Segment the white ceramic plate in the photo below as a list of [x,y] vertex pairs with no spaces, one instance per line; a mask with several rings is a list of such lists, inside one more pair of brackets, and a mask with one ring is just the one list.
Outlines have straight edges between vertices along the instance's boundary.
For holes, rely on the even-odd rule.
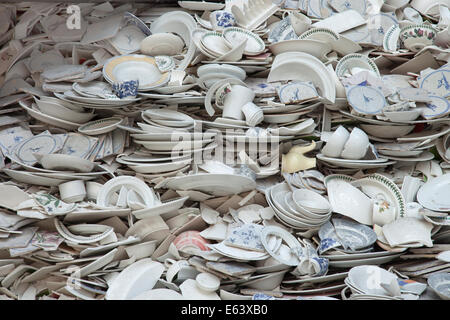
[[19,101],[19,105],[25,109],[31,117],[32,117],[42,122],[61,128],[69,130],[74,130],[78,128],[80,124],[67,121],[56,118],[43,113],[38,110],[36,105],[32,105],[28,102],[24,101]]
[[263,52],[265,48],[264,41],[256,34],[247,30],[241,28],[233,27],[229,27],[224,29],[223,33],[223,37],[234,47],[238,45],[244,41],[247,40],[244,51],[244,54],[249,55],[257,55]]
[[200,11],[211,11],[220,10],[224,8],[225,4],[221,3],[212,2],[198,1],[178,1],[179,6],[186,9]]
[[447,174],[437,177],[426,183],[418,190],[417,197],[417,201],[424,207],[430,210],[435,211],[442,212],[446,212],[450,211],[450,199],[448,195],[450,191],[450,174]]
[[111,83],[132,80],[139,80],[139,90],[143,91],[162,86],[169,81],[169,73],[161,73],[158,68],[155,60],[153,57],[142,55],[124,55],[111,58],[104,64],[103,73],[106,80]]
[[[195,190],[208,193],[217,196],[222,196],[231,195],[253,190],[256,186],[256,182],[251,179],[244,176],[238,175],[214,174],[194,174],[185,176],[169,178],[164,187],[175,190]],[[222,183],[227,180],[226,184]]]
[[317,58],[309,54],[301,52],[286,52],[276,56],[273,62],[272,66],[266,82],[275,82],[285,80],[312,81],[318,89],[321,96],[333,103],[336,97],[336,86],[328,68]]
[[341,268],[351,268],[356,266],[367,265],[379,265],[390,262],[396,259],[404,253],[397,253],[395,254],[386,256],[371,258],[360,259],[348,260],[341,260],[337,261],[335,260],[331,260],[329,261],[329,265],[330,267]]
[[388,161],[387,159],[367,160],[353,160],[327,157],[322,154],[318,154],[316,157],[320,160],[331,164],[337,166],[345,168],[373,168],[384,167],[395,163],[395,161]]
[[181,208],[185,202],[189,197],[190,196],[186,196],[184,197],[179,198],[175,199],[172,199],[168,201],[150,208],[147,208],[139,210],[133,211],[133,215],[138,219],[143,219],[154,216],[159,215],[161,215],[168,212],[175,211]]
[[191,163],[192,159],[187,159],[189,160],[184,160],[176,162],[156,163],[150,163],[148,164],[144,163],[140,163],[133,165],[132,165],[128,163],[128,167],[137,172],[146,174],[149,173],[161,173],[173,171],[183,168],[187,165]]

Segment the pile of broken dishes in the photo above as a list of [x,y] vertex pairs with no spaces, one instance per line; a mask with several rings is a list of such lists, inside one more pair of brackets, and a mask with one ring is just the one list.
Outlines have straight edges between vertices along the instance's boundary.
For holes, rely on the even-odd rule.
[[169,6],[149,4],[81,3],[68,11],[67,4],[23,2],[0,3],[0,299],[22,300],[220,299],[225,300],[300,299],[387,300],[450,299],[450,10],[448,0],[307,0],[232,0],[221,2],[180,1]]

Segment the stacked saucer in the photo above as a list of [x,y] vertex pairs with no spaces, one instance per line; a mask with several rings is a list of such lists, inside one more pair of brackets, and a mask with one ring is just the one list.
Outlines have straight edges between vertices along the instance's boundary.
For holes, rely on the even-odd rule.
[[332,211],[328,200],[316,192],[306,189],[293,189],[293,192],[286,183],[280,183],[266,190],[266,199],[274,211],[277,218],[284,224],[295,229],[305,230],[318,229],[330,219]]
[[30,116],[44,123],[60,128],[68,130],[73,130],[93,118],[95,115],[92,111],[88,112],[83,108],[78,108],[72,105],[60,103],[51,98],[48,99],[43,97],[40,99],[34,98],[36,104],[28,100],[23,100],[19,102],[20,106],[27,111]]

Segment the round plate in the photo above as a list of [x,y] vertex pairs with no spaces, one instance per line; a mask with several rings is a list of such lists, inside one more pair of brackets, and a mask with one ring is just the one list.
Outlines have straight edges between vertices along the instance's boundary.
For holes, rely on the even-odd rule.
[[419,84],[420,88],[423,88],[440,96],[445,97],[450,96],[450,69],[439,69],[426,75],[423,79],[419,79]]
[[23,101],[19,101],[19,105],[25,109],[27,111],[30,116],[44,123],[52,125],[61,128],[69,130],[75,130],[78,126],[79,128],[79,124],[64,120],[53,117],[45,114],[37,110],[37,109],[36,105],[27,104],[27,102]]
[[446,212],[450,211],[450,198],[448,197],[450,190],[450,174],[444,174],[444,175],[437,177],[426,183],[418,190],[417,195],[417,201],[424,207],[430,210],[435,211],[442,212]]
[[[223,196],[237,194],[255,189],[256,185],[255,181],[247,177],[239,175],[215,174],[195,174],[171,178],[165,183],[165,188],[176,190],[195,190],[208,193],[217,196]],[[227,184],[223,182],[227,180]]]
[[358,112],[364,114],[378,114],[382,111],[386,104],[386,101],[384,95],[381,91],[376,88],[367,86],[360,85],[356,85],[347,90],[347,95],[348,103]]
[[112,131],[116,129],[119,124],[123,122],[123,118],[117,117],[109,117],[111,118],[107,118],[89,122],[84,125],[79,127],[78,130],[81,133],[89,135],[97,135],[107,133]]
[[50,154],[54,152],[58,146],[58,143],[56,138],[50,135],[38,135],[30,138],[18,145],[18,147],[13,150],[21,162],[29,164],[30,163],[36,163],[36,159],[32,153],[38,153],[43,155]]
[[212,2],[198,1],[178,1],[178,5],[183,8],[190,10],[203,11],[211,11],[220,10],[224,8],[225,4],[221,3]]
[[243,41],[247,39],[247,42],[244,50],[244,54],[249,55],[257,55],[263,52],[265,48],[265,44],[263,40],[256,34],[244,29],[236,27],[229,27],[225,28],[222,34],[225,39],[234,47],[238,45]]
[[351,69],[356,67],[366,69],[375,73],[380,78],[380,73],[376,64],[369,58],[365,55],[356,53],[346,55],[346,56],[340,59],[336,67],[336,75],[339,77],[344,77],[346,73],[349,73]]
[[139,90],[147,90],[165,85],[169,80],[169,73],[161,73],[158,68],[155,60],[153,57],[142,55],[123,55],[121,56],[114,57],[105,62],[103,69],[103,74],[106,80],[111,83],[132,80],[139,80]]

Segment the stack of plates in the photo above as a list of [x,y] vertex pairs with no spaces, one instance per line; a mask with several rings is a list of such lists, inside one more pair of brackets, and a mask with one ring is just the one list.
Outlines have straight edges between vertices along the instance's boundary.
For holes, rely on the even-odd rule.
[[143,178],[152,179],[158,177],[165,177],[174,175],[180,172],[184,172],[188,170],[193,159],[189,156],[172,157],[168,156],[157,156],[148,154],[150,155],[144,156],[131,155],[125,156],[117,157],[116,161],[127,166],[129,168],[138,173],[142,174]]
[[237,66],[230,65],[224,64],[208,64],[200,66],[197,70],[197,74],[199,78],[199,83],[203,83],[206,88],[210,88],[213,84],[222,79],[233,78],[238,79],[242,81],[246,79],[246,72],[241,68]]
[[380,155],[380,157],[392,160],[405,161],[426,161],[431,160],[434,156],[430,152],[424,151],[434,146],[436,142],[432,141],[424,144],[420,142],[409,142],[381,143],[375,144],[377,151]]
[[323,197],[319,194],[307,189],[294,189],[293,193],[286,183],[280,183],[266,190],[266,199],[274,211],[278,219],[284,224],[295,229],[305,230],[318,229],[330,219],[332,211],[327,199]]
[[329,266],[337,268],[348,268],[363,265],[380,265],[392,261],[402,255],[407,248],[403,248],[401,252],[381,251],[374,252],[356,253],[349,254],[347,253],[337,251],[330,254],[324,255],[329,261]]
[[[373,300],[400,300],[404,299],[401,294],[400,287],[398,284],[398,277],[393,273],[389,272],[382,268],[376,266],[362,265],[353,268],[348,272],[348,276],[344,279],[345,284],[349,287],[353,294],[353,295]],[[373,281],[367,281],[370,277]]]
[[161,73],[154,57],[143,55],[123,55],[113,57],[106,61],[103,68],[103,75],[106,81],[110,83],[120,82],[132,80],[139,80],[139,84],[138,91],[147,91],[165,85],[169,80],[169,72]]
[[54,93],[56,97],[66,102],[82,107],[86,107],[94,109],[102,109],[119,108],[136,102],[140,100],[140,98],[125,98],[121,99],[117,97],[100,98],[100,97],[85,96],[81,95],[73,90],[68,90],[62,94],[58,93]]
[[27,111],[30,116],[42,122],[61,128],[68,130],[74,130],[94,117],[96,115],[91,111],[89,112],[85,109],[66,102],[61,102],[53,98],[42,97],[40,100],[35,97],[35,104],[28,100],[23,100],[19,102],[19,105]]
[[316,170],[307,170],[305,171],[301,171],[291,174],[286,174],[283,176],[288,180],[290,184],[298,188],[305,188],[316,192],[320,194],[326,194],[326,188],[324,182],[324,177],[322,173]]
[[216,133],[204,133],[191,131],[195,125],[195,120],[183,113],[177,111],[166,109],[150,109],[142,112],[142,117],[146,123],[137,123],[143,132],[132,135],[135,143],[141,145],[153,154],[171,155],[174,156],[189,155],[198,151],[214,149],[216,145],[214,141]]
[[180,129],[185,130],[189,130],[193,128],[195,124],[194,119],[187,115],[183,113],[174,110],[161,108],[159,109],[150,109],[143,111],[141,115],[144,121],[149,124],[154,126],[170,128],[174,130],[178,130]]

